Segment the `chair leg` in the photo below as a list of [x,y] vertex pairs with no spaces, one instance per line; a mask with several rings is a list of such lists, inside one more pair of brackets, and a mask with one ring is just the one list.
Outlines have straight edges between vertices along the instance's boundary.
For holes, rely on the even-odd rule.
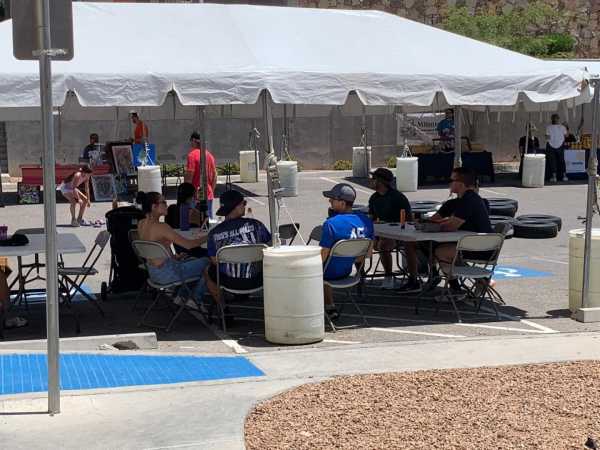
[[105,316],[104,312],[98,301],[83,290],[80,285],[77,284],[71,279],[67,276],[63,276],[64,280],[66,281],[66,285],[71,287],[75,289],[75,291],[79,293],[83,296],[95,306],[103,317]]
[[144,326],[147,317],[151,311],[158,302],[162,294],[161,290],[157,290],[154,298],[150,305],[147,307],[142,317],[138,323],[138,327]]
[[331,328],[332,332],[335,333],[337,332],[337,330],[331,319],[331,318],[327,312],[325,311],[324,313],[326,320]]
[[359,306],[354,297],[351,293],[349,289],[347,292],[347,296],[350,300],[358,313],[362,319],[363,323],[364,326],[368,326],[368,324],[367,320]]
[[[67,283],[66,285],[63,278],[58,280],[59,285],[59,289],[61,286],[64,297],[64,301],[62,303],[66,309],[68,309],[72,316],[74,317],[76,329],[76,333],[78,336],[81,332],[81,328],[78,314],[73,307],[71,300],[70,290]],[[60,288],[59,290],[59,296],[60,294]]]
[[185,309],[185,303],[180,306],[179,306],[177,310],[168,324],[165,330],[166,332],[170,332],[174,324],[178,318]]
[[144,294],[149,292],[149,285],[145,282],[142,288],[138,293],[136,297],[136,299],[132,308],[132,312],[135,312],[140,301]]

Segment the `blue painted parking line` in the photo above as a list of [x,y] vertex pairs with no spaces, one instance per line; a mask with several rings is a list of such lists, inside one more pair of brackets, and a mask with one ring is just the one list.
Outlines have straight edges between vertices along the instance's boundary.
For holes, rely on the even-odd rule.
[[[46,293],[40,289],[39,291],[31,292],[27,292],[27,300],[29,304],[46,303]],[[79,302],[85,302],[89,300],[83,296],[83,295],[73,288],[71,291],[72,299],[71,301],[74,303]],[[90,286],[84,283],[81,287],[84,292],[93,297],[95,294],[92,290]],[[11,296],[11,300],[12,299],[16,298],[17,293]]]
[[494,272],[493,278],[496,280],[514,279],[529,278],[533,278],[548,277],[554,274],[547,272],[539,271],[532,269],[523,267],[507,266],[497,266]]
[[[244,357],[212,357],[176,356],[118,355],[84,354],[62,354],[60,358],[60,385],[63,390],[110,388],[130,386],[153,385],[264,376],[264,373]],[[45,354],[9,354],[0,356],[0,395],[46,391],[48,386],[47,377],[47,359]]]

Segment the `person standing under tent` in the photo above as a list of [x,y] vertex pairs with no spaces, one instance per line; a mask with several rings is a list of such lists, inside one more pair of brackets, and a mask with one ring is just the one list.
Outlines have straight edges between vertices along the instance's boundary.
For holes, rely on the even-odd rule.
[[454,140],[455,138],[455,134],[454,113],[453,109],[449,108],[445,110],[445,118],[438,123],[437,128],[438,135],[440,139],[441,147],[445,150],[450,150],[454,149],[455,144]]
[[[201,138],[199,132],[195,131],[191,134],[190,140],[191,148],[187,157],[186,172],[184,178],[185,182],[191,183],[197,191],[201,188],[200,184],[202,172],[201,167],[202,152],[201,147]],[[215,158],[207,148],[204,153],[206,156],[205,166],[206,184],[206,195],[208,215],[209,219],[213,217],[213,211],[212,207],[217,184],[217,172]]]
[[[78,227],[84,223],[83,218],[86,208],[91,206],[90,199],[90,193],[89,184],[92,173],[92,169],[86,166],[83,166],[65,178],[59,187],[60,193],[70,202],[71,222],[71,226]],[[76,208],[79,204],[79,213],[76,218]],[[85,195],[80,189],[83,184]]]
[[132,122],[135,126],[134,131],[133,144],[143,144],[148,142],[149,131],[147,125],[140,119],[138,113],[135,111],[131,111],[131,118]]
[[557,180],[568,181],[566,174],[566,167],[564,157],[564,145],[568,132],[565,126],[560,123],[560,118],[558,114],[552,114],[551,119],[551,124],[546,127],[546,134],[547,142],[546,147],[547,169],[546,174],[549,175],[550,182],[557,182]]
[[538,138],[533,134],[536,130],[535,126],[530,123],[527,125],[529,128],[529,141],[527,144],[527,137],[525,136],[520,137],[518,145],[519,147],[520,156],[519,175],[519,179],[523,178],[522,177],[523,163],[526,147],[528,153],[536,153],[540,151],[540,143]]
[[89,143],[84,149],[81,155],[81,158],[84,159],[89,160],[90,158],[89,153],[96,150],[96,147],[99,142],[99,137],[97,133],[92,133],[89,137]]

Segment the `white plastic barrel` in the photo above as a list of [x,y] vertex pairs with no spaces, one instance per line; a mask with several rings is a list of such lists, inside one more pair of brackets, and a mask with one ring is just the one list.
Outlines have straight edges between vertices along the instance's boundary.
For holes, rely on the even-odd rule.
[[161,171],[160,166],[138,166],[138,191],[147,192],[156,192],[160,193],[162,190],[162,186]]
[[523,187],[543,187],[545,179],[545,170],[546,158],[544,154],[525,154],[523,160],[522,183]]
[[402,192],[414,192],[418,190],[418,157],[398,157],[396,160],[396,185],[398,190]]
[[277,166],[279,177],[280,185],[283,190],[280,195],[286,197],[292,197],[298,195],[298,169],[296,161],[277,161]]
[[248,150],[239,152],[240,164],[240,182],[257,182],[256,171],[256,154],[254,150]]
[[[582,307],[583,266],[585,234],[585,229],[569,230],[569,308],[573,312]],[[600,307],[600,278],[598,275],[600,272],[600,228],[593,228],[592,231],[590,277],[589,300],[587,307]]]
[[281,246],[277,248],[268,248],[264,250],[263,271],[265,335],[267,341],[278,344],[306,344],[321,341],[324,337],[324,305],[323,272],[320,247],[308,246]]
[[361,146],[362,147],[353,147],[352,168],[352,173],[353,177],[364,178],[368,178],[372,167],[371,162],[371,146],[367,146],[367,157],[365,160],[365,148]]

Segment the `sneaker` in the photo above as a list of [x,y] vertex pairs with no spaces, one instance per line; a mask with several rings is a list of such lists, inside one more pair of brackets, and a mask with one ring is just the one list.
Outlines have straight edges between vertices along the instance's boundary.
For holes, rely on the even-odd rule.
[[564,177],[563,175],[562,181],[565,182],[569,181],[569,178],[565,175]]
[[556,183],[557,181],[557,179],[555,175],[554,175],[550,178],[550,182],[552,183]]
[[192,299],[186,299],[180,296],[178,296],[173,299],[174,304],[178,306],[184,306],[190,309],[194,310],[199,311],[200,309],[197,303]]
[[404,284],[399,287],[399,292],[404,293],[419,292],[422,288],[421,284],[418,280],[412,279],[408,279]]
[[4,326],[7,329],[18,328],[26,326],[28,323],[27,319],[26,319],[22,317],[17,316],[5,319]]
[[71,224],[72,227],[79,227],[80,225],[79,221],[76,219],[72,219]]
[[333,321],[338,319],[340,315],[338,310],[336,306],[335,305],[325,306],[325,312],[329,318],[329,319]]
[[385,276],[384,280],[383,281],[380,286],[381,288],[386,290],[390,290],[394,289],[396,284],[393,276]]

